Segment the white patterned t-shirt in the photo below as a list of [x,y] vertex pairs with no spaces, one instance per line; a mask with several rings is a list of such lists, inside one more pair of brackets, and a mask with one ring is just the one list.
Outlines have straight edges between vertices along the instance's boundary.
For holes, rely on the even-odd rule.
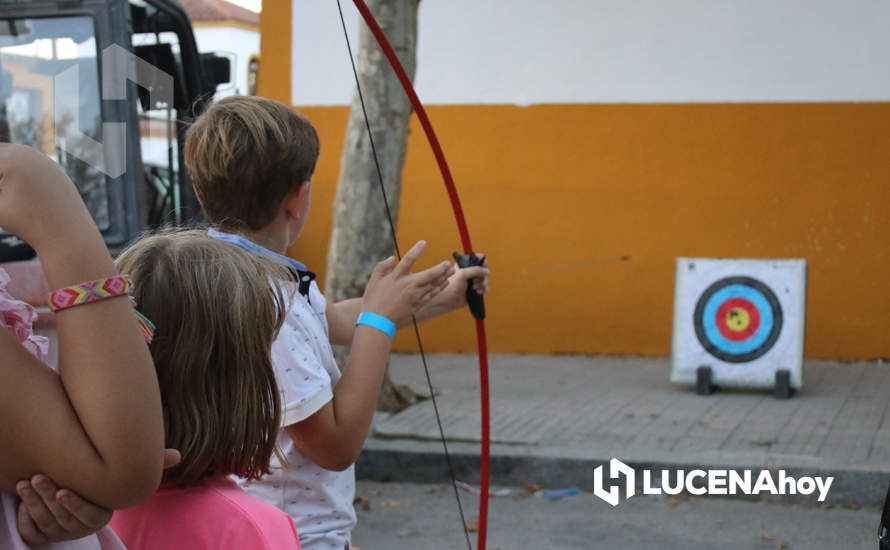
[[[272,473],[257,481],[239,480],[239,484],[250,494],[275,505],[289,514],[295,523],[303,550],[333,549],[343,550],[349,544],[351,531],[357,522],[353,505],[355,487],[354,465],[343,471],[330,471],[319,466],[300,452],[289,435],[282,428],[278,437],[278,445],[288,464],[288,469],[283,468],[277,456],[272,457]],[[272,346],[272,359],[282,403],[282,427],[291,426],[311,416],[332,400],[334,387],[341,376],[329,340],[324,297],[313,280],[306,295],[300,295],[296,285],[286,284],[289,302],[285,321]]]

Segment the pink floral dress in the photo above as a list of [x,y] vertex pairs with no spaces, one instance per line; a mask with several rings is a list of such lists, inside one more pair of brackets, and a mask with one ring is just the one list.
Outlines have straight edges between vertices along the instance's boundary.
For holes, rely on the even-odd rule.
[[[42,361],[46,359],[49,349],[49,339],[33,333],[33,327],[38,315],[32,306],[13,297],[7,290],[10,278],[6,271],[0,268],[0,330],[5,329],[13,336],[30,352]],[[16,525],[16,513],[19,502],[17,496],[7,493],[0,493],[0,550],[25,550],[29,548],[22,540],[18,533]],[[61,550],[125,550],[124,546],[110,528],[106,527],[98,532],[82,539],[40,546],[44,549]]]

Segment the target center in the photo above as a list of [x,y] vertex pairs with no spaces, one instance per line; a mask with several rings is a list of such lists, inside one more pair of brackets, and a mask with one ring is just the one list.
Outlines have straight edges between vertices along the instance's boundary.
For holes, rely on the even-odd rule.
[[726,315],[726,324],[730,330],[738,332],[744,331],[750,324],[750,316],[744,308],[736,306],[729,309]]
[[756,333],[760,325],[760,315],[757,308],[751,301],[741,297],[732,297],[723,302],[718,309],[715,321],[718,329],[723,336],[729,340],[739,342],[746,340]]

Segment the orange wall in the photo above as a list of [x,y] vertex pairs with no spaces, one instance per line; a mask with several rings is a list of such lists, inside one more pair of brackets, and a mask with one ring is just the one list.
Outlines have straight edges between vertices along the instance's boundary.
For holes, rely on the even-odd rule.
[[291,82],[290,78],[291,62],[291,37],[292,31],[291,8],[291,0],[266,1],[260,16],[260,65],[257,82],[257,94],[277,99],[284,102],[289,102],[291,95]]
[[[890,103],[834,104],[673,104],[643,105],[433,106],[428,109],[453,169],[476,248],[489,254],[493,268],[488,331],[493,351],[667,355],[670,351],[675,257],[682,256],[802,257],[810,261],[806,353],[810,357],[859,358],[890,357],[890,258],[886,252],[890,223]],[[446,256],[460,245],[439,173],[415,119],[404,174],[400,237],[404,247],[419,238],[429,239],[428,263]],[[323,272],[331,224],[331,208],[347,114],[347,107],[297,107],[318,127],[323,150],[314,179],[314,205],[306,232],[291,253]],[[471,323],[462,311],[423,326],[424,344],[432,351],[475,349]],[[272,58],[288,48],[281,44],[270,51],[263,40],[262,65],[265,81],[287,79],[269,88],[277,99],[289,100],[289,70],[269,75]],[[412,349],[411,334],[399,335],[397,348]]]
[[[476,247],[490,255],[494,272],[489,302],[492,348],[499,351],[668,354],[670,345],[674,258],[680,256],[800,257],[810,260],[807,355],[817,357],[890,357],[890,261],[886,249],[890,200],[890,104],[708,105],[577,105],[521,107],[503,106],[437,106],[430,109],[459,186]],[[432,243],[428,260],[443,258],[459,243],[436,165],[417,125],[412,130],[404,177],[400,240],[407,244],[423,237]],[[292,252],[318,269],[323,268],[331,224],[331,209],[347,112],[346,107],[300,108],[319,129],[323,147],[314,182],[314,205],[306,235]],[[466,350],[472,347],[471,324],[460,314],[432,324],[423,332],[431,350]]]

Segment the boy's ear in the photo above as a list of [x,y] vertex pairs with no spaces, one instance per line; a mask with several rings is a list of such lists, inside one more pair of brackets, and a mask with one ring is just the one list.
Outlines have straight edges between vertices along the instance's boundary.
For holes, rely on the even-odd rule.
[[311,181],[306,181],[297,187],[289,191],[285,196],[282,202],[282,206],[288,218],[298,219],[305,210],[305,203],[309,200]]

